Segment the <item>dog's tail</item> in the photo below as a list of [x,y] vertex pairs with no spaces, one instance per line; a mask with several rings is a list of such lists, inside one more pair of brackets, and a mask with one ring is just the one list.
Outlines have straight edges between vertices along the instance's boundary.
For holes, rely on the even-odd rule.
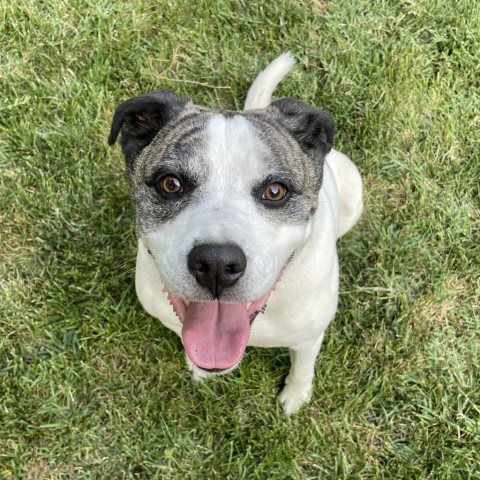
[[291,69],[295,61],[290,52],[286,52],[278,57],[269,64],[256,78],[248,91],[245,103],[244,110],[263,108],[267,107],[270,103],[272,94],[279,83],[288,73]]

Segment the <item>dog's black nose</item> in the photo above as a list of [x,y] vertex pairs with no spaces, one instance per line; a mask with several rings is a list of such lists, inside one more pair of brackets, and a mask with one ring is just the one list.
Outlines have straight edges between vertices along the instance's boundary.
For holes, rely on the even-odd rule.
[[199,284],[209,289],[214,297],[218,298],[225,288],[234,285],[243,274],[246,268],[247,261],[244,253],[238,246],[230,245],[203,244],[195,247],[191,250],[188,256],[188,268]]

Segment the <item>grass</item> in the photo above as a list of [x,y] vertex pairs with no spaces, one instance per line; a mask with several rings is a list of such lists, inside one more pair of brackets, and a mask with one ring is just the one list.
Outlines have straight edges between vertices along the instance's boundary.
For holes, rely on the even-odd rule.
[[[296,1],[254,2],[219,0],[141,2],[0,0],[0,74],[1,256],[0,339],[0,478],[45,479],[175,479],[480,479],[480,261],[480,134],[480,8],[476,0],[402,1]],[[105,145],[112,113],[120,101],[140,92],[167,87],[204,105],[240,108],[250,81],[269,60],[289,49],[299,59],[296,69],[280,86],[277,96],[292,96],[332,111],[338,123],[337,147],[353,158],[364,175],[367,208],[358,226],[341,241],[342,291],[337,318],[328,331],[317,366],[313,401],[296,416],[286,420],[275,398],[289,367],[287,351],[250,349],[237,373],[197,386],[188,377],[178,338],[142,310],[135,296],[132,263],[117,267],[135,256],[134,222],[120,152]]]

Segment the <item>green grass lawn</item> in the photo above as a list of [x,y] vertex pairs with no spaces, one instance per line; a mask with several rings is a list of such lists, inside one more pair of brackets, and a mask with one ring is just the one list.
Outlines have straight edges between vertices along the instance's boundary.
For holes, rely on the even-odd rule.
[[[0,0],[0,238],[0,479],[480,479],[480,194],[480,5],[477,0],[329,1],[200,1]],[[233,374],[196,386],[189,377],[179,339],[141,309],[134,292],[134,222],[120,150],[106,146],[110,122],[117,103],[135,94],[166,87],[210,107],[240,108],[251,80],[271,59],[289,49],[299,61],[276,95],[294,97],[331,111],[339,128],[335,146],[350,156],[363,172],[367,207],[359,225],[339,242],[342,274],[340,306],[317,362],[313,401],[292,418],[285,418],[275,398],[290,365],[286,349],[249,349],[241,367]]]

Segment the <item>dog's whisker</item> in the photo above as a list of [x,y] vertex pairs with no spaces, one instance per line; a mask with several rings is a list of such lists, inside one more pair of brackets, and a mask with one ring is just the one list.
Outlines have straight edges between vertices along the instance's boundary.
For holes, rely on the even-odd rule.
[[144,268],[148,268],[153,266],[151,262],[147,261],[147,262],[139,264],[137,264],[133,267],[120,273],[113,278],[117,278],[121,276],[124,276],[136,270],[137,269]]
[[120,277],[125,276],[132,272],[136,270],[137,266],[135,266],[125,271],[120,273],[113,277],[116,279]]
[[129,263],[130,263],[135,260],[136,260],[136,257],[134,257],[132,258],[127,260],[116,266],[113,270],[113,272],[115,272],[123,267]]

